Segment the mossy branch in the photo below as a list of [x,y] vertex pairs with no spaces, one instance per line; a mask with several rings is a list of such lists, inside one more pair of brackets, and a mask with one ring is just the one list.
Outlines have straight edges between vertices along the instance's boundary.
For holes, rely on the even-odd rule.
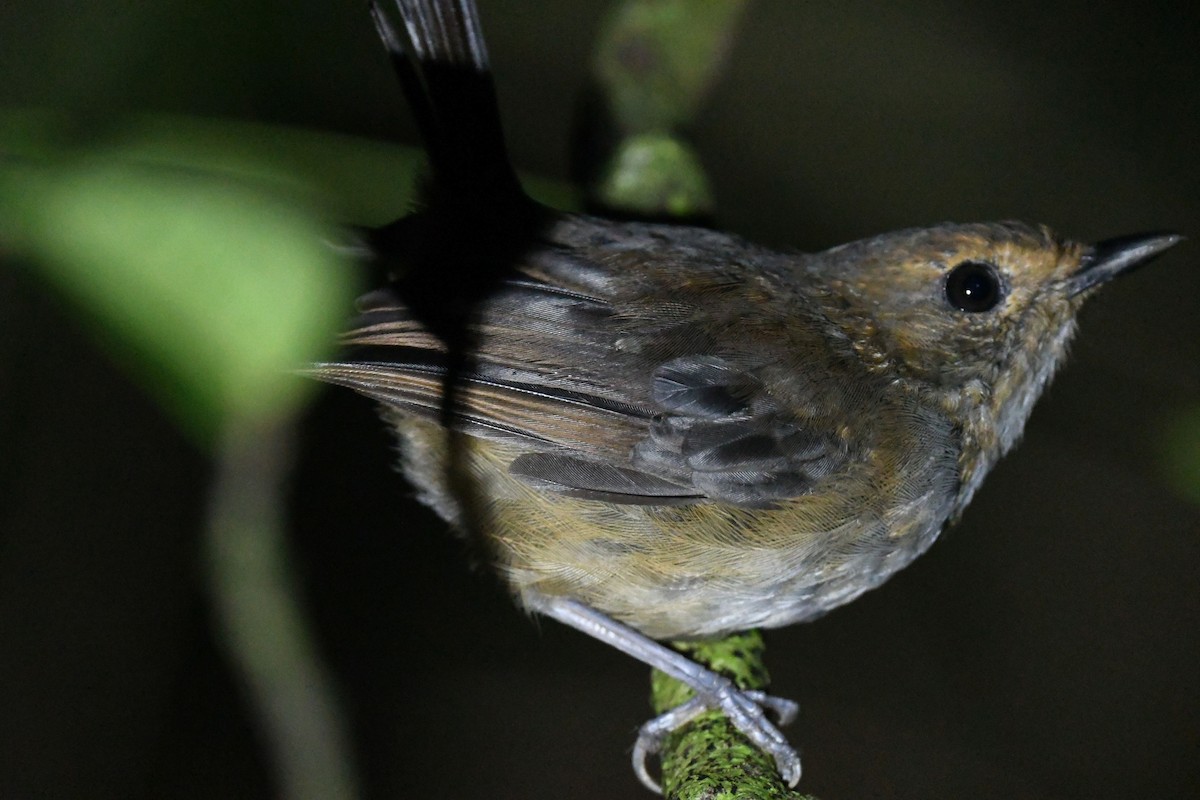
[[[731,800],[735,798],[816,800],[789,789],[780,776],[772,757],[755,746],[719,711],[710,711],[666,737],[661,755],[663,792],[669,800]],[[733,681],[739,689],[768,689],[769,677],[764,661],[765,646],[760,631],[754,630],[711,641],[674,643],[675,649]],[[651,700],[655,713],[662,713],[685,702],[694,695],[689,687],[658,671],[653,671],[651,681],[652,691]]]

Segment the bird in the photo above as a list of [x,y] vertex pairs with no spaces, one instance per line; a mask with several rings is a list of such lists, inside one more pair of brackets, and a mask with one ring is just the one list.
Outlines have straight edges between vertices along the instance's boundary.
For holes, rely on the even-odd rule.
[[634,749],[634,769],[648,788],[660,789],[644,764],[667,732],[706,708],[717,708],[774,761],[783,781],[795,787],[801,775],[800,758],[763,710],[785,722],[797,713],[792,701],[743,690],[663,643],[808,622],[880,585],[923,553],[963,512],[996,461],[1015,446],[1037,399],[1063,361],[1082,305],[1100,288],[1181,242],[1179,233],[1155,232],[1082,243],[1026,222],[946,223],[891,232],[816,252],[782,252],[709,228],[610,219],[549,209],[525,194],[507,154],[487,49],[474,0],[396,0],[400,27],[374,2],[370,10],[418,125],[431,167],[421,207],[385,226],[359,231],[357,253],[390,272],[387,284],[361,298],[341,356],[311,366],[308,374],[375,399],[400,440],[403,471],[420,500],[472,539],[522,607],[587,633],[690,685],[697,700],[644,725]]

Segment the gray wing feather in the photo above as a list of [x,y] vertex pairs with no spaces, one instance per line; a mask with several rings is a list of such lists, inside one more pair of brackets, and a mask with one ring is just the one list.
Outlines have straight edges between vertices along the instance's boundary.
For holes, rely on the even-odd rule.
[[[816,419],[799,418],[774,397],[764,376],[777,367],[772,355],[741,350],[718,352],[709,333],[717,301],[700,310],[686,294],[622,281],[619,264],[589,260],[576,250],[549,245],[531,250],[519,272],[487,301],[478,323],[480,348],[464,381],[462,421],[468,434],[517,442],[528,452],[513,460],[511,474],[541,489],[614,503],[671,504],[716,501],[751,507],[768,506],[805,493],[852,458],[841,438]],[[395,292],[384,290],[362,298],[358,323],[346,341],[371,351],[371,356],[316,366],[316,377],[348,385],[407,412],[435,419],[440,405],[441,345],[417,323]],[[717,276],[704,292],[735,291],[736,283]]]

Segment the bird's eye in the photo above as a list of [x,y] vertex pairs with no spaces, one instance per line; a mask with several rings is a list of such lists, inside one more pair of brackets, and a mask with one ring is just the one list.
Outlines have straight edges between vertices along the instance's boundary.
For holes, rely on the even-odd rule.
[[955,266],[947,275],[945,281],[945,294],[951,305],[958,310],[972,313],[989,311],[997,306],[1003,298],[1004,288],[1000,275],[992,264],[981,261],[965,261]]

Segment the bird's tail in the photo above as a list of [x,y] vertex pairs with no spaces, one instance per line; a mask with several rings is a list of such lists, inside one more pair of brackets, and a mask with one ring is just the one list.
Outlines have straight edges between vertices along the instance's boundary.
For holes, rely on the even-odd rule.
[[474,200],[493,201],[498,197],[524,195],[508,157],[489,58],[474,0],[394,0],[403,25],[396,27],[375,1],[371,0],[370,11],[416,121],[431,165],[430,205],[451,199],[456,206]]
[[391,293],[401,305],[391,310],[377,310],[374,317],[402,312],[444,346],[441,408],[443,424],[449,428],[455,418],[460,378],[472,372],[478,311],[502,285],[536,237],[542,223],[542,208],[524,194],[507,154],[494,82],[474,0],[394,0],[402,25],[395,26],[374,0],[369,9],[410,105],[428,156],[431,172],[424,190],[423,211],[365,231],[365,243],[375,262],[388,268]]

